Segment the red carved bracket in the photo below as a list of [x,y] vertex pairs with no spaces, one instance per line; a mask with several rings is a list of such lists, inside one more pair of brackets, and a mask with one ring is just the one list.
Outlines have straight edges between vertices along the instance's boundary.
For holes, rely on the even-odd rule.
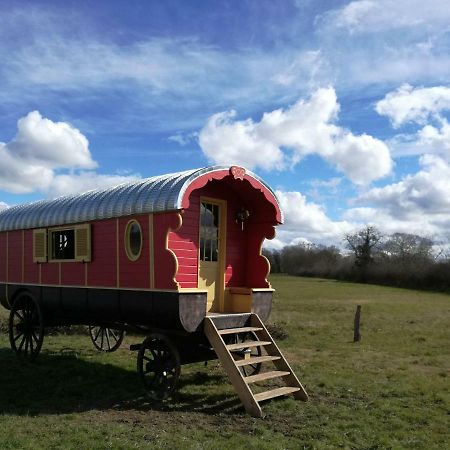
[[244,168],[236,166],[232,166],[230,169],[230,174],[236,179],[244,180],[244,177],[246,173],[246,171]]

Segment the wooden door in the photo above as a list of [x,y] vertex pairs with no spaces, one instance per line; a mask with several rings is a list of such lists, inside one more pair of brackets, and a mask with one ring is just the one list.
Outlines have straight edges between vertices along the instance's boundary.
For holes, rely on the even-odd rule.
[[220,312],[223,308],[225,260],[225,252],[226,244],[225,240],[226,232],[226,201],[202,198],[200,206],[200,224],[199,247],[199,278],[198,287],[208,291],[207,298],[207,311],[213,311]]

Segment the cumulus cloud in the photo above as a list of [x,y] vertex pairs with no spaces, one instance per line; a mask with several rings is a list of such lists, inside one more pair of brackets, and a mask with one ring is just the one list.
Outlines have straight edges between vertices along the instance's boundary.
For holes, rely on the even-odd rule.
[[379,188],[374,188],[363,194],[359,197],[359,201],[369,202],[385,209],[393,216],[399,218],[407,218],[412,215],[423,214],[427,215],[448,214],[450,218],[450,164],[443,159],[435,155],[425,155],[421,157],[420,162],[422,169],[415,174],[405,176],[404,179],[399,182]]
[[396,90],[388,93],[383,99],[377,102],[375,108],[378,113],[389,118],[395,129],[407,124],[415,124],[421,126],[416,133],[399,134],[389,141],[390,148],[395,156],[409,155],[436,154],[446,157],[450,157],[450,125],[443,114],[450,109],[450,88],[443,86],[439,86],[424,88],[415,88],[409,84],[404,84]]
[[265,247],[273,249],[280,249],[286,245],[294,245],[300,243],[317,243],[327,245],[340,245],[345,233],[350,231],[354,228],[354,224],[344,221],[333,221],[327,214],[325,209],[322,205],[307,200],[306,196],[297,191],[289,191],[277,190],[276,193],[285,217],[285,222],[283,226],[278,229],[276,238],[270,241],[265,241]]
[[77,167],[89,169],[97,167],[97,164],[92,159],[87,138],[77,129],[65,122],[54,122],[46,118],[43,118],[38,111],[32,111],[26,116],[18,120],[18,131],[14,139],[7,144],[8,150],[18,159],[29,162],[36,162],[49,168],[68,167]]
[[36,190],[47,190],[54,177],[54,169],[65,168],[92,168],[97,166],[92,158],[88,146],[88,139],[78,130],[65,122],[54,122],[41,116],[38,111],[33,111],[26,116],[18,120],[18,130],[16,135],[9,143],[0,143],[0,159],[2,163],[0,167],[0,188],[15,193],[26,193]]
[[388,147],[381,141],[367,134],[355,135],[350,131],[335,124],[339,109],[336,94],[332,87],[319,89],[307,100],[300,100],[286,110],[280,109],[265,113],[258,123],[250,119],[236,120],[236,111],[218,113],[209,118],[199,135],[199,143],[204,153],[210,161],[220,164],[236,163],[251,168],[259,167],[268,170],[282,170],[295,165],[306,155],[317,154],[333,165],[356,184],[364,184],[389,174],[392,168],[392,162]]
[[[41,116],[38,111],[33,111],[26,116],[18,120],[18,130],[14,138],[8,143],[0,143],[0,189],[19,194],[37,191],[43,192],[50,196],[55,196],[67,193],[83,191],[98,187],[102,187],[118,184],[124,181],[136,179],[136,175],[125,176],[115,175],[101,175],[94,171],[87,170],[77,173],[79,169],[94,169],[98,164],[92,159],[87,138],[77,129],[65,122],[55,122]],[[71,173],[65,174],[60,172],[68,169]]]
[[376,103],[376,111],[381,115],[388,117],[396,128],[408,122],[414,122],[420,124],[424,124],[432,117],[439,117],[440,112],[450,109],[450,88],[443,86],[438,86],[426,88],[415,88],[408,84],[404,84],[396,90],[387,94],[384,98]]
[[358,206],[348,209],[343,216],[345,220],[355,223],[371,223],[376,225],[385,233],[392,233],[399,232],[412,233],[431,238],[439,242],[447,242],[450,238],[450,200],[448,194],[450,190],[450,164],[439,156],[433,155],[425,155],[420,158],[421,169],[415,174],[406,175],[401,181],[379,188],[373,188],[359,196],[355,201]]
[[348,228],[348,224],[344,222],[335,222],[330,219],[321,205],[312,202],[308,202],[306,198],[302,193],[295,191],[285,191],[277,190],[276,195],[279,200],[281,208],[285,216],[285,227],[288,229],[295,229],[302,233],[302,237],[307,238],[312,236],[333,237],[339,236]]
[[8,208],[10,206],[4,202],[0,201],[0,211],[1,211]]

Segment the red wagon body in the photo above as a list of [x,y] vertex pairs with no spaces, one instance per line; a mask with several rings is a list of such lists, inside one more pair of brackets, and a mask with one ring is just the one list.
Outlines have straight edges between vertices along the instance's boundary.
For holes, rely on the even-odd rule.
[[[265,319],[269,316],[272,294],[271,287],[267,280],[270,265],[260,252],[263,240],[274,236],[274,226],[283,221],[275,195],[268,186],[256,176],[240,168],[214,167],[159,177],[102,191],[11,208],[0,214],[0,301],[8,309],[20,291],[29,290],[42,306],[49,324],[120,322],[166,328],[177,328],[192,332],[200,326],[207,312],[257,312]],[[129,239],[140,240],[136,255],[131,254]],[[60,245],[72,246],[75,250],[65,255],[57,253]],[[208,214],[205,225],[201,225],[201,209]],[[129,235],[132,224],[140,237]]]

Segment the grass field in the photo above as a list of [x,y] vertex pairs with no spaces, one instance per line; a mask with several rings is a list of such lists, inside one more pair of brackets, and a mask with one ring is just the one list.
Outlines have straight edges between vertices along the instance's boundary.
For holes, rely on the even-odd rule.
[[[310,403],[297,402],[289,398],[267,403],[262,407],[267,416],[263,419],[254,419],[246,415],[218,363],[198,364],[183,367],[180,389],[172,403],[167,405],[152,404],[143,394],[135,372],[135,355],[127,347],[140,338],[127,337],[119,350],[112,354],[100,354],[94,351],[87,336],[46,336],[43,352],[35,363],[23,363],[10,352],[6,334],[0,335],[0,449],[126,449],[130,448],[237,449],[306,449],[344,448],[367,449],[450,449],[450,296],[401,289],[274,275],[271,282],[277,290],[271,321],[286,330],[290,336],[278,342],[310,394]],[[353,317],[357,303],[362,305],[361,343],[353,344]],[[5,320],[5,310],[0,313],[0,320]]]

